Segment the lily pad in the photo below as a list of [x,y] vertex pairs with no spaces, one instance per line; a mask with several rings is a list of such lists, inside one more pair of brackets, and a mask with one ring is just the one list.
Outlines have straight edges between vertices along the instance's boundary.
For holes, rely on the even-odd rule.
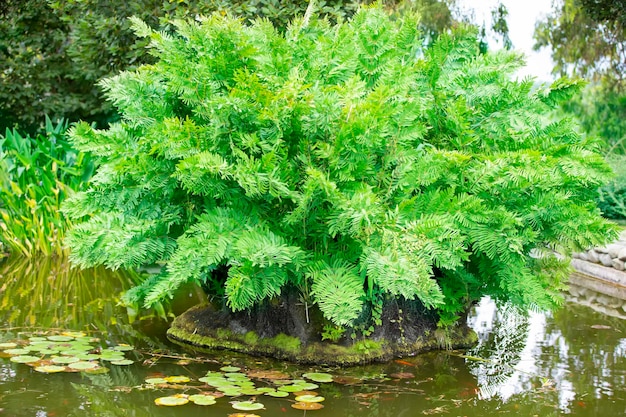
[[178,406],[183,405],[188,403],[190,401],[186,398],[181,396],[168,396],[166,397],[161,397],[154,400],[155,404],[161,406]]
[[99,364],[95,362],[79,361],[80,362],[69,363],[68,367],[75,370],[90,370],[99,367]]
[[190,378],[186,376],[169,376],[164,378],[167,382],[174,383],[185,383],[190,381]]
[[313,403],[317,403],[321,402],[325,400],[325,398],[321,396],[307,395],[301,395],[294,398],[298,402]]
[[64,372],[66,368],[64,366],[54,365],[46,365],[42,366],[36,367],[33,369],[38,372],[45,373],[53,373]]
[[326,383],[333,382],[333,378],[331,374],[325,373],[306,373],[302,375],[304,376],[303,377],[313,380],[315,382]]
[[58,335],[54,335],[46,337],[48,340],[56,342],[68,342],[74,340],[75,338],[70,336]]
[[31,352],[31,350],[26,348],[16,348],[12,349],[7,349],[3,352],[9,355],[25,355]]
[[312,383],[299,383],[301,384],[296,384],[301,387],[303,391],[315,390],[315,389],[319,388],[319,385]]
[[237,372],[241,370],[241,368],[233,366],[225,366],[220,368],[223,372],[229,372],[229,373],[233,372]]
[[302,386],[303,385],[285,385],[278,388],[278,391],[281,391],[291,393],[304,390]]
[[284,391],[275,391],[271,392],[267,392],[266,395],[274,397],[288,397],[290,394],[288,392]]
[[154,384],[152,385],[161,384],[166,384],[168,381],[164,378],[148,378],[144,381],[148,384]]
[[86,337],[86,333],[78,331],[65,331],[67,332],[62,332],[61,335],[64,336],[70,337],[75,339],[76,338],[84,338]]
[[17,363],[29,363],[36,362],[40,360],[40,358],[38,357],[27,355],[17,355],[19,356],[14,356],[10,358],[10,361]]
[[216,404],[215,397],[213,396],[200,394],[196,394],[188,397],[189,401],[190,401],[197,405],[212,405]]
[[255,414],[241,413],[232,413],[234,414],[230,414],[226,417],[260,417],[260,416]]
[[113,365],[117,365],[121,366],[130,365],[134,363],[134,361],[132,360],[127,359],[123,359],[121,360],[113,361],[109,362]]
[[297,402],[293,404],[292,403],[291,407],[299,410],[303,410],[307,411],[308,410],[318,410],[324,407],[323,405],[319,403],[301,402]]
[[16,343],[12,342],[6,342],[4,343],[0,343],[0,349],[12,349],[17,347],[18,346]]
[[234,402],[232,403],[232,407],[237,410],[246,411],[250,411],[262,409],[264,408],[264,405],[260,403],[251,401],[243,401],[239,402]]
[[248,373],[248,376],[253,378],[273,380],[286,380],[290,377],[287,374],[279,371],[267,370],[258,370],[256,371],[252,371]]
[[78,362],[80,359],[76,357],[70,356],[59,356],[51,358],[51,361],[56,364],[70,364],[76,362]]

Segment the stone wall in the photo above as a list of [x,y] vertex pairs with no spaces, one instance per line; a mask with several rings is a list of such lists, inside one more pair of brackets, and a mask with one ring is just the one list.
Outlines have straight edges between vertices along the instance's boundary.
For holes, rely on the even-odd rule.
[[573,253],[573,258],[612,268],[623,272],[626,268],[626,231],[623,231],[620,236],[619,240],[604,247],[594,248],[585,252],[577,253]]

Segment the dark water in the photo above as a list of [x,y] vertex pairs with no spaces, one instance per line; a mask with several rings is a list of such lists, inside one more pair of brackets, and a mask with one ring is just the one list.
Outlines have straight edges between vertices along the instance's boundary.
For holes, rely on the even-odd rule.
[[[125,355],[136,362],[127,366],[109,365],[110,372],[98,375],[71,373],[43,374],[24,364],[0,357],[0,416],[60,417],[65,416],[226,416],[239,413],[253,413],[260,416],[404,416],[440,415],[445,416],[626,416],[626,303],[620,290],[605,291],[601,286],[591,286],[595,291],[579,285],[573,286],[568,302],[557,312],[521,312],[510,306],[497,306],[488,299],[483,300],[470,317],[470,323],[480,336],[480,344],[470,351],[430,353],[389,363],[347,369],[303,368],[279,362],[222,352],[199,356],[168,344],[163,337],[166,327],[165,321],[149,315],[131,319],[126,309],[118,305],[119,295],[136,281],[137,277],[126,273],[101,270],[78,271],[69,269],[64,261],[38,261],[8,260],[0,263],[0,341],[25,340],[34,334],[46,336],[65,330],[82,331],[99,339],[101,348],[125,343],[135,347]],[[324,398],[322,410],[306,411],[293,409],[294,397],[274,398],[259,393],[251,398],[264,405],[264,409],[246,412],[233,409],[230,402],[248,400],[250,396],[216,398],[216,405],[200,406],[191,403],[177,407],[164,407],[153,404],[156,398],[179,393],[192,394],[208,389],[196,379],[227,364],[242,368],[242,372],[280,371],[290,379],[301,379],[304,372],[326,372],[333,375],[336,382],[322,383],[315,391]],[[146,377],[188,376],[191,382],[158,387],[145,385]],[[181,292],[182,304],[173,307],[175,313],[197,300],[198,295],[192,288]],[[277,386],[270,379],[252,378],[256,387]]]

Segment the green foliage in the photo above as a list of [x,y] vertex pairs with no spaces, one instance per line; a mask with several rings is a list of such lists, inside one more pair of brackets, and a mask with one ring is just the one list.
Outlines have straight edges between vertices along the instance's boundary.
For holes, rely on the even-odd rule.
[[36,0],[6,0],[0,14],[0,101],[2,105],[0,109],[0,132],[19,125],[21,131],[26,130],[33,134],[39,129],[39,125],[47,114],[53,121],[64,117],[74,121],[80,118],[92,120],[94,115],[103,111],[102,103],[93,84],[84,78],[67,57],[67,50],[69,43],[68,34],[69,28],[47,6],[46,1]]
[[626,220],[626,156],[622,155],[614,155],[607,160],[617,176],[611,182],[600,188],[599,192],[598,205],[604,216],[611,219]]
[[623,77],[626,72],[626,61],[624,53],[624,43],[626,39],[626,5],[623,1],[605,0],[561,0],[553,3],[553,12],[543,20],[537,23],[534,36],[536,41],[535,48],[550,47],[552,52],[552,58],[555,63],[553,73],[562,75],[573,73],[578,75],[598,78],[607,78],[617,82],[624,82]]
[[64,250],[62,243],[69,224],[67,218],[59,212],[60,204],[74,190],[84,189],[93,171],[93,164],[88,156],[72,148],[65,135],[67,123],[63,122],[53,125],[50,119],[46,118],[45,131],[34,137],[21,135],[15,130],[7,130],[4,136],[0,136],[0,248],[3,243],[9,251],[28,256],[39,254],[49,255],[62,254]]
[[155,262],[165,263],[164,272],[127,294],[127,300],[149,306],[170,296],[183,282],[204,282],[205,288],[224,287],[227,305],[240,311],[289,289],[318,304],[325,317],[338,326],[352,326],[362,310],[374,310],[382,296],[414,300],[451,318],[483,295],[544,307],[557,303],[567,263],[551,256],[553,249],[565,254],[614,237],[615,228],[602,219],[593,203],[597,188],[607,180],[611,170],[595,151],[598,146],[577,134],[572,121],[548,116],[557,103],[579,88],[580,83],[561,80],[536,90],[531,80],[514,81],[509,78],[522,63],[522,57],[509,51],[481,54],[475,30],[463,29],[441,35],[427,50],[414,15],[391,19],[379,8],[363,8],[347,23],[333,25],[314,17],[308,24],[297,18],[283,35],[264,19],[248,25],[218,13],[196,21],[176,21],[176,34],[154,31],[135,18],[135,31],[149,38],[155,62],[101,82],[123,119],[106,130],[97,130],[84,123],[73,126],[70,135],[76,147],[92,153],[100,165],[89,189],[68,199],[64,211],[72,218],[93,214],[68,234],[74,262],[84,267],[98,264],[127,268]]

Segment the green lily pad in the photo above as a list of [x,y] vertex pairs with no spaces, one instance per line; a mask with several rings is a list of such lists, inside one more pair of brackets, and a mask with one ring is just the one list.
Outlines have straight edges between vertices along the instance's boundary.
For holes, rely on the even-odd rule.
[[56,342],[68,342],[74,340],[74,337],[69,336],[57,335],[53,335],[47,337],[48,340]]
[[111,361],[110,363],[113,365],[117,365],[121,366],[130,365],[134,363],[134,360],[124,359],[123,360]]
[[95,362],[79,361],[78,362],[70,363],[68,367],[75,370],[89,370],[97,368],[99,364]]
[[315,382],[325,383],[332,382],[333,378],[331,374],[325,373],[306,373],[302,375],[304,376],[303,377],[313,380]]
[[223,372],[227,372],[229,373],[233,372],[237,372],[241,370],[241,368],[233,366],[225,366],[220,368]]
[[285,385],[278,388],[278,391],[289,392],[294,392],[303,391],[302,385]]
[[288,397],[290,394],[288,392],[284,391],[275,391],[271,392],[266,392],[266,395],[274,397]]
[[82,360],[87,360],[87,361],[99,359],[101,355],[89,353],[83,353],[81,354],[76,355],[76,357]]
[[7,349],[3,352],[9,355],[25,355],[31,352],[31,350],[30,349],[22,348],[16,348],[12,349]]
[[40,360],[40,358],[38,357],[27,355],[17,355],[19,356],[14,356],[10,358],[11,363],[12,362],[19,363],[29,363],[36,362]]
[[65,331],[67,332],[63,332],[62,335],[76,339],[77,338],[84,338],[86,337],[86,333],[78,331]]
[[156,405],[165,406],[178,406],[183,405],[188,403],[189,401],[187,398],[179,396],[169,396],[165,397],[161,397],[154,400],[154,401]]
[[80,361],[77,357],[67,356],[58,356],[56,357],[51,358],[51,361],[56,364],[69,364]]
[[241,389],[241,394],[246,395],[254,396],[256,395],[260,395],[264,393],[263,391],[259,391],[259,390],[253,387],[247,387]]
[[319,386],[318,384],[310,383],[304,383],[300,384],[296,384],[301,387],[303,391],[308,391],[317,389]]
[[242,391],[239,389],[232,388],[228,389],[223,389],[217,388],[218,391],[222,392],[225,396],[234,397],[242,395]]
[[325,398],[321,396],[309,395],[302,395],[295,397],[295,401],[299,402],[314,403],[321,402],[325,400]]
[[66,368],[64,366],[52,365],[46,365],[42,366],[36,367],[33,369],[38,372],[45,373],[53,373],[64,372]]
[[96,374],[94,375],[101,374],[105,374],[109,372],[110,371],[109,368],[107,368],[103,366],[97,366],[99,367],[84,370],[83,372],[87,373],[88,374]]
[[12,349],[17,347],[18,346],[16,343],[12,342],[7,342],[3,343],[0,343],[0,349],[4,350],[5,349]]
[[148,378],[144,381],[148,384],[156,385],[157,384],[165,384],[169,382],[164,378]]
[[188,397],[189,401],[190,401],[197,405],[212,405],[216,404],[215,397],[210,395],[196,394]]
[[43,355],[55,355],[59,353],[59,351],[55,349],[42,349],[37,351]]
[[210,371],[206,373],[205,377],[210,378],[223,378],[224,376],[224,374],[220,372],[212,372]]
[[257,390],[264,393],[275,392],[276,392],[276,389],[271,387],[259,387]]
[[28,340],[32,343],[43,342],[47,342],[48,340],[48,339],[44,337],[40,337],[34,336],[29,338]]
[[107,361],[113,362],[116,361],[120,361],[125,359],[124,356],[118,356],[120,355],[114,356],[104,355],[100,355],[100,359]]
[[244,401],[240,402],[234,402],[232,405],[233,408],[237,410],[244,411],[250,411],[262,409],[264,408],[264,405],[260,403],[249,401]]

